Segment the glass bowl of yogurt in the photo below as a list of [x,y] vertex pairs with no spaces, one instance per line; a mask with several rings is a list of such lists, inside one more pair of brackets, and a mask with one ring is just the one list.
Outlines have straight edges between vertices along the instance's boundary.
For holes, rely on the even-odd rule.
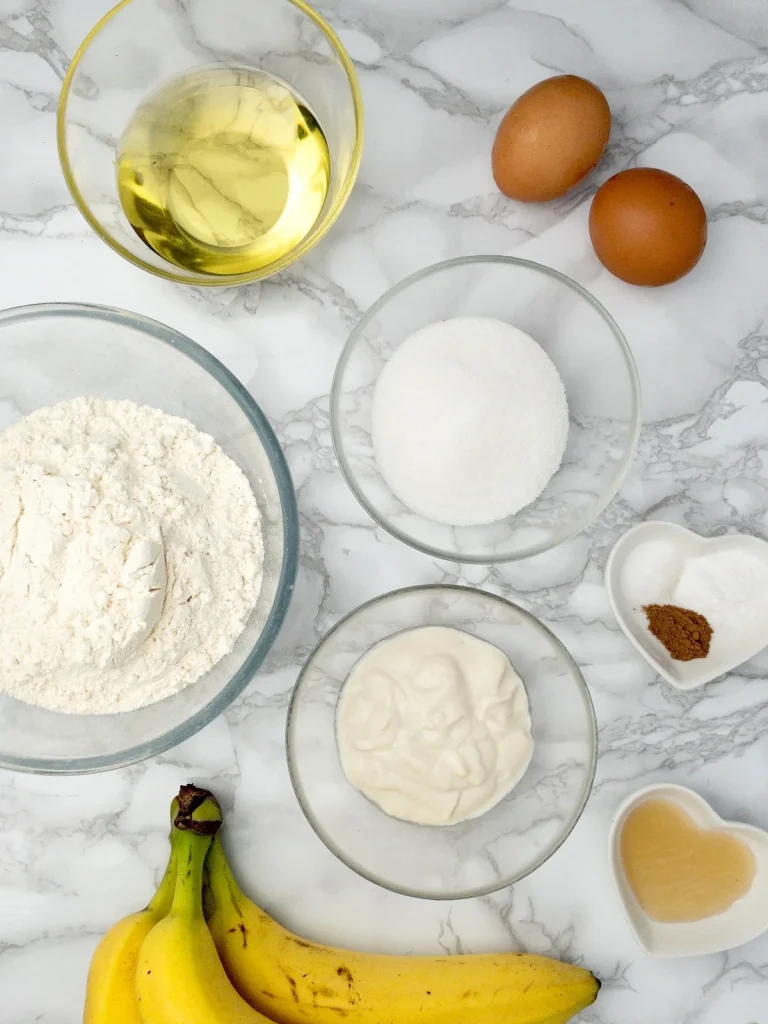
[[633,356],[617,323],[591,294],[563,274],[530,261],[505,256],[470,256],[439,263],[411,275],[376,301],[353,330],[339,360],[331,390],[330,413],[333,442],[342,472],[359,502],[382,527],[405,543],[432,556],[469,563],[486,564],[525,558],[550,549],[579,533],[603,511],[618,489],[632,460],[640,429],[640,388]]
[[594,779],[597,749],[594,709],[581,671],[559,640],[536,618],[504,598],[466,587],[431,585],[397,590],[363,605],[341,620],[316,647],[302,670],[292,696],[287,723],[288,764],[294,789],[307,820],[332,853],[363,877],[393,891],[421,898],[454,899],[484,895],[519,881],[544,863],[567,838],[585,807]]

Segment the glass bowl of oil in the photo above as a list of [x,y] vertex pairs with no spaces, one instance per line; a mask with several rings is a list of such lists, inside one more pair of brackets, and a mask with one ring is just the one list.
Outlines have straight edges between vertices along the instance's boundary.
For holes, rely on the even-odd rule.
[[362,104],[352,63],[334,32],[303,0],[219,0],[215,3],[168,4],[161,0],[123,0],[93,28],[75,55],[64,82],[58,110],[58,149],[67,184],[81,212],[102,239],[132,263],[167,279],[191,285],[234,285],[267,277],[297,260],[324,236],[340,214],[356,179],[362,148]]

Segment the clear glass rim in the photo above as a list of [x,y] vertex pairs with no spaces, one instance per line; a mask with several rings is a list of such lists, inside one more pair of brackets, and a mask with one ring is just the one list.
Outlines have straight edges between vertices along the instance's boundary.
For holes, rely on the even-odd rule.
[[350,165],[339,193],[315,234],[307,237],[292,250],[268,266],[245,274],[233,275],[204,275],[184,274],[181,270],[175,271],[170,263],[165,267],[158,267],[142,259],[113,238],[94,215],[79,188],[71,166],[66,142],[68,101],[72,83],[81,60],[104,27],[134,0],[121,0],[118,4],[104,15],[92,28],[78,48],[65,74],[58,103],[56,132],[59,160],[68,189],[81,213],[99,238],[132,264],[156,276],[185,285],[208,287],[224,287],[245,284],[264,279],[283,270],[301,258],[323,238],[337,220],[351,192],[357,177],[361,160],[364,135],[364,121],[362,96],[353,63],[336,33],[321,15],[302,0],[286,0],[314,22],[324,35],[343,67],[349,83],[355,114],[356,135]]
[[[591,794],[596,772],[598,751],[596,715],[588,686],[579,667],[565,646],[553,632],[532,614],[508,599],[476,588],[450,584],[426,584],[402,588],[376,597],[358,606],[339,620],[318,642],[302,667],[291,695],[287,716],[285,748],[290,779],[296,798],[307,821],[328,850],[346,866],[362,877],[387,890],[406,896],[439,901],[474,898],[491,894],[516,883],[527,877],[539,868],[562,846],[580,819]],[[470,593],[492,603],[496,603],[512,609],[548,640],[564,657],[582,698],[589,722],[591,753],[587,776],[577,807],[563,831],[527,869],[485,886],[447,893],[438,893],[395,885],[367,870],[350,857],[330,838],[311,810],[296,767],[294,719],[307,674],[324,645],[338,632],[350,625],[361,614],[376,606],[406,595],[427,592]]]
[[[634,357],[621,329],[602,304],[586,289],[563,273],[536,262],[512,256],[492,255],[473,255],[450,259],[423,268],[400,281],[376,300],[353,328],[337,362],[330,393],[330,423],[332,443],[342,475],[359,503],[379,526],[402,543],[425,554],[448,561],[469,564],[497,564],[521,560],[552,549],[576,536],[600,515],[614,498],[625,478],[634,457],[641,429],[641,396],[640,381]],[[361,490],[345,453],[342,441],[340,404],[343,393],[342,382],[347,365],[366,327],[390,301],[419,281],[453,267],[483,263],[522,267],[555,279],[571,289],[590,304],[605,321],[616,341],[627,370],[632,394],[628,418],[630,424],[628,444],[622,460],[618,463],[609,485],[590,509],[547,541],[532,545],[521,552],[496,552],[492,554],[451,551],[418,541],[382,516]]]
[[73,775],[88,774],[123,767],[162,753],[189,738],[220,715],[245,689],[264,660],[276,639],[291,600],[298,566],[299,530],[296,497],[288,466],[273,430],[261,409],[239,380],[213,355],[183,334],[143,315],[101,305],[70,303],[52,303],[23,306],[0,311],[0,328],[9,321],[21,322],[46,318],[52,315],[77,318],[99,319],[140,330],[183,354],[209,373],[237,404],[262,442],[275,478],[280,499],[284,542],[282,562],[274,600],[263,629],[243,663],[223,688],[202,708],[190,717],[161,736],[114,753],[76,758],[49,758],[6,757],[0,750],[0,768],[30,773],[52,775]]

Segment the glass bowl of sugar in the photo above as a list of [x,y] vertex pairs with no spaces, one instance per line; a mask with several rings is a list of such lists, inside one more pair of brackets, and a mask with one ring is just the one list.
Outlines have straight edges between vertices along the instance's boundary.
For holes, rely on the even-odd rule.
[[339,359],[332,387],[330,407],[332,436],[341,471],[360,503],[383,528],[408,545],[436,557],[478,565],[517,560],[547,551],[579,533],[603,511],[619,488],[634,455],[640,428],[640,385],[634,359],[619,326],[591,294],[563,274],[533,262],[505,256],[471,256],[440,263],[409,276],[376,301],[354,329]]

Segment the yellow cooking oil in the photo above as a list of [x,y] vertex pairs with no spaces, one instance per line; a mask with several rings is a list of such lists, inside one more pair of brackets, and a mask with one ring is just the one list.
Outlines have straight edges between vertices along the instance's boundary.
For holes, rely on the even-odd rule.
[[128,220],[141,239],[162,258],[184,269],[210,275],[242,274],[263,269],[294,249],[311,230],[324,204],[329,185],[330,163],[327,141],[319,124],[306,102],[282,80],[256,69],[218,65],[193,70],[168,81],[137,109],[119,143],[117,165],[120,200]]

